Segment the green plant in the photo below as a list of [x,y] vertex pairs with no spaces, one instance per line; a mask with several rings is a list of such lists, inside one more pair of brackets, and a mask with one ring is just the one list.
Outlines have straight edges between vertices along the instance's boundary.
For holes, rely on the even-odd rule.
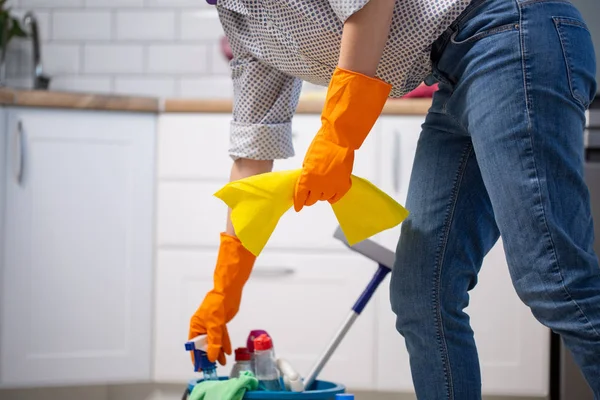
[[[7,7],[6,4],[8,0],[0,0],[0,49],[3,43],[7,44],[15,37],[27,37],[27,33],[22,29],[20,22],[18,19],[11,15],[10,7]],[[4,39],[5,32],[5,28],[8,23],[8,37]]]

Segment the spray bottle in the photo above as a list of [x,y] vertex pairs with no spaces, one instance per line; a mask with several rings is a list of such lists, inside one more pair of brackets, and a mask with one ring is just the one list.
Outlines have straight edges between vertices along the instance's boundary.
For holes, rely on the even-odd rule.
[[185,343],[185,347],[186,351],[194,351],[194,371],[197,372],[202,371],[204,376],[204,380],[219,380],[216,370],[216,363],[211,362],[208,358],[206,353],[207,343],[206,335],[200,335]]

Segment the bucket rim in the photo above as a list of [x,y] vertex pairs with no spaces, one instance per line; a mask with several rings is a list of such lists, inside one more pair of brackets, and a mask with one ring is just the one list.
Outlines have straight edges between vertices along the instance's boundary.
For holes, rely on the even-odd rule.
[[[333,387],[323,390],[299,392],[280,391],[276,392],[255,391],[247,392],[242,399],[253,400],[251,399],[260,400],[268,399],[287,400],[301,399],[312,400],[318,400],[321,398],[313,396],[325,395],[329,395],[333,396],[337,394],[345,393],[346,388],[343,384],[330,381],[320,380],[315,380],[314,385],[320,382],[326,384],[333,385]],[[195,386],[196,385],[204,380],[201,378],[194,378],[189,380],[188,385],[188,390],[190,394]],[[230,378],[226,376],[220,376],[218,380],[227,380]]]

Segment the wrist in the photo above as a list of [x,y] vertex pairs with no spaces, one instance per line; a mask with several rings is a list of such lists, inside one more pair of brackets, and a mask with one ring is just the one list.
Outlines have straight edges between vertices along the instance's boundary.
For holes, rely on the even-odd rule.
[[378,78],[369,76],[356,72],[337,67],[334,72],[329,84],[325,102],[321,115],[322,128],[320,132],[328,140],[339,145],[356,150],[360,148],[382,111],[393,86]]

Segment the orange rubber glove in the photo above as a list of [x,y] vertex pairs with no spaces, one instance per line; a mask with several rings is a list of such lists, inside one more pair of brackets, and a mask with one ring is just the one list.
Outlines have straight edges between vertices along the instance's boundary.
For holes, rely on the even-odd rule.
[[207,358],[213,362],[217,361],[222,365],[226,364],[225,354],[231,355],[232,349],[226,324],[237,314],[240,306],[243,288],[251,273],[256,257],[246,249],[242,245],[238,238],[221,232],[219,252],[213,278],[214,282],[214,287],[205,297],[202,303],[191,319],[188,340],[200,335],[207,334]]
[[294,208],[296,212],[321,200],[326,200],[333,204],[346,194],[351,186],[351,177],[354,161],[354,152],[360,148],[381,113],[392,87],[384,81],[337,67],[332,76],[321,116],[322,125],[308,149],[303,162],[302,172],[296,185],[294,196]]

